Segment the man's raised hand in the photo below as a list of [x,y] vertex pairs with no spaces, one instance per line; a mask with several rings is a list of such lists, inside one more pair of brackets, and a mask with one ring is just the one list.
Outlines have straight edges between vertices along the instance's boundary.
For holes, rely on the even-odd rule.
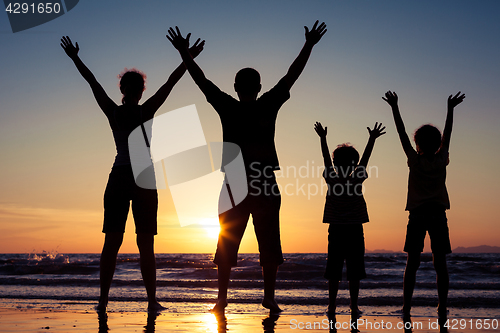
[[306,42],[313,44],[313,45],[319,42],[319,41],[326,32],[327,31],[326,26],[327,25],[323,22],[318,26],[319,21],[317,19],[310,32],[307,26],[304,26],[305,30],[305,34]]
[[187,38],[183,38],[180,31],[178,27],[176,25],[175,29],[177,30],[175,30],[171,27],[169,28],[168,33],[166,36],[167,38],[173,45],[177,50],[180,50],[184,48],[188,48],[189,46],[189,39],[191,35],[189,32],[186,37]]
[[72,59],[75,59],[73,58],[77,57],[79,50],[79,46],[77,42],[76,44],[76,48],[73,44],[69,36],[63,36],[61,39],[61,46],[69,57]]

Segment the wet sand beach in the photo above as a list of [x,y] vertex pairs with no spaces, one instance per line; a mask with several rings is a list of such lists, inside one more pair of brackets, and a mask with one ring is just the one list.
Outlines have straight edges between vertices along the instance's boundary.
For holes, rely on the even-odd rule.
[[[336,332],[351,332],[350,317],[346,315],[337,315],[336,323],[329,320],[326,315],[302,315],[292,314],[272,315],[260,313],[228,313],[223,317],[207,312],[175,313],[166,311],[156,315],[143,312],[112,312],[104,314],[99,314],[90,310],[61,310],[0,308],[1,331],[6,333],[17,332],[141,332],[149,333],[154,332],[227,332],[236,333],[259,332],[277,332],[286,333],[302,331],[313,332]],[[358,324],[358,332],[388,332],[392,331],[419,332],[439,332],[436,317],[413,317],[413,330],[405,330],[402,320],[397,316],[363,316]],[[455,318],[450,318],[451,328],[449,332],[477,333],[482,332],[499,332],[498,319],[489,319],[489,324],[498,327],[486,329],[484,320],[465,318],[461,319]]]

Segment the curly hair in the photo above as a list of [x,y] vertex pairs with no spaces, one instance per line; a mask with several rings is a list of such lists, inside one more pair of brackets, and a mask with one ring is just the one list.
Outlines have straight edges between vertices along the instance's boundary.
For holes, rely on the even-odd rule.
[[134,68],[130,69],[125,68],[118,76],[119,82],[119,88],[123,95],[122,102],[125,104],[127,100],[131,95],[135,95],[143,92],[146,88],[146,75],[142,72]]

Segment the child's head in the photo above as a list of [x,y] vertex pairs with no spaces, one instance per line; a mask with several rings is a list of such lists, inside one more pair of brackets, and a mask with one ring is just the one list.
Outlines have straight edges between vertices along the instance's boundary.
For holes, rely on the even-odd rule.
[[118,78],[120,79],[119,86],[121,91],[123,95],[122,102],[124,104],[134,102],[138,102],[142,96],[142,94],[145,89],[146,79],[146,75],[140,71],[136,69],[130,69],[125,68],[123,72],[119,74]]
[[256,95],[260,92],[261,88],[260,79],[261,81],[260,75],[258,71],[252,68],[244,68],[237,72],[235,77],[235,81],[234,86],[236,92],[240,95]]
[[356,167],[359,161],[360,156],[357,150],[353,146],[348,143],[344,143],[337,146],[337,148],[333,151],[332,155],[333,163],[337,170],[346,175],[350,174]]
[[442,139],[442,135],[439,129],[434,126],[430,124],[426,124],[417,129],[414,134],[414,140],[416,144],[417,150],[419,154],[431,155],[437,152],[441,145]]

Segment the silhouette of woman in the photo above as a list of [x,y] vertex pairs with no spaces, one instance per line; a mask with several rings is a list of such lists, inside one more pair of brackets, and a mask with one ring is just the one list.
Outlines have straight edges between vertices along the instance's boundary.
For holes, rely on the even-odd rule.
[[[163,308],[156,299],[156,268],[154,250],[154,236],[157,232],[157,212],[158,200],[156,190],[144,189],[137,186],[135,182],[130,161],[128,146],[128,137],[131,131],[154,117],[155,113],[165,101],[174,86],[180,79],[186,71],[183,62],[173,71],[164,85],[150,98],[144,104],[138,105],[145,88],[145,75],[137,70],[126,70],[120,76],[120,90],[123,95],[122,105],[118,105],[110,99],[95,77],[78,56],[79,48],[78,42],[74,46],[70,38],[66,36],[61,38],[61,46],[74,63],[80,73],[89,84],[99,106],[108,119],[113,135],[116,147],[117,153],[108,181],[104,195],[104,220],[103,231],[105,235],[105,240],[101,255],[100,266],[100,297],[96,310],[105,311],[108,301],[108,295],[116,264],[117,255],[123,240],[123,236],[130,203],[132,200],[132,210],[136,227],[137,243],[140,254],[140,267],[148,298],[148,310],[155,311]],[[189,50],[194,58],[203,50],[204,42],[198,39]]]

